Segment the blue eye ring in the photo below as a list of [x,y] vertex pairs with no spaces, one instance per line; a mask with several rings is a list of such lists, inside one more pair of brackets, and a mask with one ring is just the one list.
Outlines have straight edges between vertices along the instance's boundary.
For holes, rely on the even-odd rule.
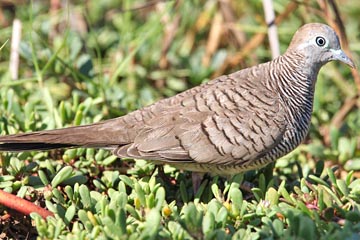
[[319,36],[317,37],[316,37],[315,41],[318,46],[323,47],[326,43],[326,39],[324,37],[320,36]]

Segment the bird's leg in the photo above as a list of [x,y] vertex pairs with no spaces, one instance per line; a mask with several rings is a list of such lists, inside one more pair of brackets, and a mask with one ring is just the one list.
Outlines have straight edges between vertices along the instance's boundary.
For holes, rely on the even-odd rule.
[[166,182],[169,182],[170,179],[166,175],[164,172],[163,166],[161,165],[156,165],[156,168],[153,170],[155,171],[157,167],[158,172],[158,176]]
[[204,176],[204,173],[196,172],[192,172],[192,176],[193,190],[195,196],[197,192],[198,191]]
[[156,166],[158,170],[158,176],[165,182],[167,182],[171,184],[172,185],[176,185],[176,179],[172,178],[168,176],[164,173],[164,169],[162,165],[156,165]]

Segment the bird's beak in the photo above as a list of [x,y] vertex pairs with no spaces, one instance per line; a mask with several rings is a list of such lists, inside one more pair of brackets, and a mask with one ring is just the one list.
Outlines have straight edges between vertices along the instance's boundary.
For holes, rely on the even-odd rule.
[[332,54],[333,53],[332,57],[333,55],[333,60],[338,60],[344,63],[353,68],[355,68],[355,64],[354,63],[341,49],[336,49],[338,50],[331,49]]

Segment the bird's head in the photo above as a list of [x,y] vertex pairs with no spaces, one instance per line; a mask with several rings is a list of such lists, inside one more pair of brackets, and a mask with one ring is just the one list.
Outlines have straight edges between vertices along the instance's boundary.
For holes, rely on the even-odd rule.
[[311,64],[318,69],[325,64],[331,61],[336,60],[340,61],[348,65],[353,68],[356,67],[354,63],[344,52],[341,48],[340,44],[339,39],[336,33],[332,28],[327,25],[318,23],[311,23],[303,26],[295,33],[288,49],[287,52],[295,51],[300,53],[306,58],[307,62]]

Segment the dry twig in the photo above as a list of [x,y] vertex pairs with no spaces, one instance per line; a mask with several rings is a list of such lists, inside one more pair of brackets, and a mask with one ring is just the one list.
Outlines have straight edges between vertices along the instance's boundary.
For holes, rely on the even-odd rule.
[[11,43],[11,51],[9,65],[9,69],[12,81],[13,80],[18,80],[19,63],[20,62],[19,57],[19,53],[21,37],[21,33],[22,25],[20,20],[16,18],[13,22],[12,36]]
[[273,59],[279,56],[280,54],[280,49],[276,24],[275,23],[275,14],[272,2],[272,0],[263,0],[263,5],[265,16],[265,20],[268,26],[268,38],[269,40],[272,57]]

